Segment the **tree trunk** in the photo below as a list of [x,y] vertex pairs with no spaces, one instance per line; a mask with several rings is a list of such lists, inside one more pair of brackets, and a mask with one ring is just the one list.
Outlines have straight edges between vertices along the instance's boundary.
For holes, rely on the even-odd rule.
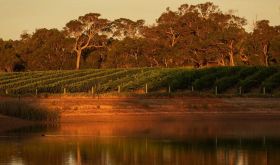
[[82,54],[81,50],[77,50],[76,53],[77,58],[76,61],[76,70],[79,70],[80,69],[80,65],[81,55]]
[[247,65],[250,65],[249,60],[249,58],[245,55],[240,55],[240,58],[243,63]]
[[217,60],[218,61],[218,65],[223,66],[225,66],[225,62],[223,58],[222,56],[222,58]]
[[172,36],[171,47],[174,47],[176,43],[176,37],[174,36]]
[[152,60],[156,63],[154,64],[158,67],[159,66],[159,62],[157,61],[155,57],[152,58]]
[[12,66],[8,66],[4,68],[4,71],[7,72],[13,72],[13,70]]
[[138,53],[139,52],[137,48],[137,50],[134,54],[133,52],[133,55],[132,55],[136,62],[137,67],[139,67]]
[[235,66],[234,57],[233,52],[231,52],[230,55],[230,66]]
[[234,55],[234,50],[233,45],[234,41],[231,41],[230,45],[229,46],[229,50],[230,48],[229,52],[230,66],[235,66]]
[[168,63],[166,58],[164,58],[164,64],[166,68],[168,67]]
[[268,68],[269,64],[268,58],[269,60],[268,56],[265,56],[265,67],[266,65]]
[[171,48],[175,46],[175,45],[178,41],[178,38],[181,36],[177,34],[176,33],[173,29],[174,28],[170,28],[169,31],[165,32],[170,36],[167,37],[169,37],[171,41],[170,42],[170,46]]
[[104,46],[102,45],[103,46],[90,45],[89,46],[90,42],[94,36],[95,33],[92,33],[91,30],[87,36],[88,38],[85,45],[83,45],[79,44],[79,40],[81,36],[82,38],[82,35],[77,38],[76,37],[76,42],[74,48],[74,50],[76,53],[77,58],[76,63],[76,70],[79,70],[80,68],[80,64],[82,52],[85,49],[90,47],[99,48]]
[[265,66],[269,66],[269,53],[268,55],[269,47],[269,42],[267,45],[266,43],[263,47],[263,48],[264,62]]

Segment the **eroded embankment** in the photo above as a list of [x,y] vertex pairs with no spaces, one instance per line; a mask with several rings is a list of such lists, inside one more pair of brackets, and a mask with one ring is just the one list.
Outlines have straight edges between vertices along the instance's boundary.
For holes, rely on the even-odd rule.
[[[161,97],[159,98],[151,97],[92,97],[62,96],[64,97],[55,97],[43,98],[29,97],[21,98],[20,101],[26,104],[41,107],[43,107],[61,112],[61,122],[83,122],[106,121],[124,121],[147,120],[171,121],[176,120],[219,120],[236,119],[245,120],[252,119],[252,120],[259,119],[280,119],[280,99],[276,98],[212,98],[190,97]],[[14,100],[16,98],[1,98],[2,101]]]

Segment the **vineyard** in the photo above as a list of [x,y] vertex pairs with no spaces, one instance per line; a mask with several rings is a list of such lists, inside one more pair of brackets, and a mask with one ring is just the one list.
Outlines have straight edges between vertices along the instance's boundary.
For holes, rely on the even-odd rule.
[[123,69],[97,69],[73,71],[20,72],[18,73],[0,73],[0,95],[26,95],[51,94],[87,93],[92,94],[100,93],[123,92],[136,92],[140,93],[161,92],[165,93],[178,92],[191,92],[219,94],[239,94],[261,94],[280,95],[280,68],[274,67],[214,67],[216,68],[199,69],[177,68],[145,68]]

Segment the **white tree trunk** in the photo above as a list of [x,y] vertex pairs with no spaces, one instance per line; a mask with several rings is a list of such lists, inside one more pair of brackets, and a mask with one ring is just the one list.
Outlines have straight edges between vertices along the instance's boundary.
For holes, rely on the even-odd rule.
[[229,52],[230,66],[235,66],[234,55],[234,46],[233,48],[234,41],[231,41],[230,45],[229,46]]
[[79,70],[80,69],[80,65],[81,55],[82,51],[81,53],[82,50],[77,50],[76,53],[77,58],[76,61],[76,70]]

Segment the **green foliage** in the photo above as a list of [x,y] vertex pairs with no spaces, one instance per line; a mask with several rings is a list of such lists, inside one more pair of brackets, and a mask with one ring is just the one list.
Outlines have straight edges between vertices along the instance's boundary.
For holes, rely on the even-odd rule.
[[12,73],[0,73],[0,81],[1,85],[3,80],[4,81],[8,79],[17,78],[19,76],[27,75],[31,73],[32,72],[16,72]]
[[272,75],[276,73],[279,69],[271,67],[269,69],[269,67],[267,68],[263,68],[259,70],[259,71],[254,74],[250,76],[244,80],[240,82],[240,87],[242,87],[244,93],[246,93],[250,91],[252,89],[257,87],[261,85],[263,81],[270,77]]
[[103,72],[100,70],[83,70],[85,71],[67,72],[62,72],[58,75],[50,75],[51,78],[48,79],[44,78],[40,79],[37,81],[33,81],[33,83],[31,83],[21,86],[17,87],[12,89],[11,92],[17,94],[31,93],[35,93],[35,92],[37,88],[37,92],[42,93],[59,93],[63,91],[63,87],[71,83],[76,82],[82,79],[86,79],[90,77],[99,72]]
[[237,85],[241,79],[242,80],[249,76],[258,70],[260,68],[254,67],[244,67],[246,68],[242,68],[238,74],[234,75],[229,75],[220,79],[216,81],[215,86],[219,87],[218,88],[218,92],[220,93],[223,92],[232,87],[236,87],[236,83]]
[[270,77],[262,83],[262,87],[265,87],[266,88],[266,92],[271,93],[272,93],[273,90],[279,88],[280,86],[280,74],[279,72],[275,74]]
[[170,70],[168,69],[160,69],[160,68],[158,69],[150,70],[141,74],[142,75],[137,76],[137,78],[133,80],[135,81],[130,81],[124,84],[123,86],[124,90],[128,91],[131,90],[135,90],[141,88],[142,88],[146,85],[144,84],[148,84],[148,85],[150,89],[151,84],[155,82],[155,83],[160,81],[162,76],[167,74]]
[[215,72],[210,74],[206,72],[201,78],[196,80],[193,84],[195,89],[197,90],[201,90],[213,88],[214,85],[217,80],[223,77],[224,77],[237,73],[240,69],[240,67],[226,67],[222,68],[216,68],[219,69]]
[[95,69],[91,70],[69,71],[30,72],[26,73],[2,74],[6,79],[2,81],[2,85],[0,79],[0,94],[5,95],[7,90],[9,95],[20,95],[31,94],[33,95],[43,93],[63,93],[65,87],[67,92],[74,93],[89,92],[93,87],[96,92],[103,93],[117,91],[119,85],[121,87],[121,91],[133,91],[145,88],[145,84],[148,84],[149,91],[161,91],[170,87],[171,91],[184,90],[190,90],[192,86],[197,90],[212,91],[217,85],[219,94],[230,88],[237,88],[241,86],[245,92],[249,92],[252,88],[266,87],[268,92],[279,87],[279,69],[275,67],[216,67],[214,68],[196,69],[182,68],[145,68],[123,69],[103,69],[99,70]]
[[21,74],[17,73],[13,74],[7,74],[7,75],[0,78],[0,86],[5,86],[3,85],[9,84],[13,82],[16,82],[25,81],[30,78],[31,79],[36,78],[34,77],[39,77],[43,75],[46,75],[46,73],[40,72],[33,72],[33,74],[30,74],[30,72],[25,73],[27,74]]
[[75,83],[71,84],[67,86],[67,90],[68,90],[71,92],[86,92],[90,90],[93,87],[99,86],[107,82],[116,80],[122,77],[127,76],[136,71],[138,70],[136,69],[125,70],[121,70],[117,69],[119,70],[115,70],[115,72],[109,74],[103,75],[97,77],[93,77],[89,79]]
[[182,89],[187,87],[186,79],[185,76],[191,73],[190,69],[178,68],[180,69],[171,69],[170,71],[163,74],[162,75],[158,81],[152,81],[152,83],[150,83],[150,88],[153,90],[161,89],[162,88],[166,88],[170,86],[171,90],[173,90]]
[[122,87],[121,88],[121,90],[125,90],[125,88],[123,88],[124,84],[125,84],[137,81],[140,78],[145,74],[148,72],[154,70],[150,68],[143,68],[141,69],[135,69],[135,72],[133,72],[129,75],[122,77],[113,81],[110,81],[106,83],[102,84],[98,87],[98,91],[101,92],[112,91],[117,90],[118,86]]

